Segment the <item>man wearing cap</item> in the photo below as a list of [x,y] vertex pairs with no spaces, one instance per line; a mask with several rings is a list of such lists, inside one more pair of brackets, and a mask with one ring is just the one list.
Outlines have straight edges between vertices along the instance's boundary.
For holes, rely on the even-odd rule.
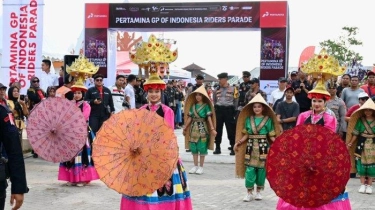
[[[276,110],[276,104],[277,106],[276,102],[278,103],[285,100],[286,92],[285,92],[287,84],[287,79],[284,77],[280,77],[278,80],[278,89],[273,90],[271,93],[269,103],[270,107],[273,107],[273,110]],[[295,103],[296,101],[293,93],[292,99]],[[274,106],[275,104],[275,107],[272,106]]]
[[345,119],[348,123],[349,122],[350,116],[358,109],[369,99],[369,95],[365,92],[360,92],[362,93],[359,93],[357,97],[358,99],[358,100],[357,104],[356,104],[349,108],[346,114]]
[[347,108],[348,109],[349,109],[354,105],[358,104],[358,94],[365,91],[359,87],[359,80],[358,76],[352,76],[351,79],[351,83],[350,87],[348,87],[344,88],[341,94],[341,98],[344,102]]
[[196,84],[188,88],[187,95],[186,93],[186,98],[187,98],[189,94],[193,92],[202,85],[203,85],[204,81],[204,77],[200,74],[197,74],[196,77],[195,82],[196,80]]
[[103,75],[97,74],[93,76],[94,80],[95,86],[88,89],[88,91],[86,92],[84,100],[90,103],[91,109],[89,120],[89,124],[94,134],[99,130],[103,123],[105,121],[115,112],[112,95],[109,89],[103,85]]
[[291,86],[293,82],[298,80],[297,73],[298,75],[297,71],[292,71],[290,75],[290,79],[288,79],[288,85]]
[[330,100],[326,102],[326,107],[333,111],[335,114],[337,121],[337,128],[336,132],[343,138],[344,138],[343,134],[346,132],[347,128],[347,124],[345,120],[345,118],[347,110],[344,101],[336,95],[337,91],[337,84],[333,82],[329,82],[327,86],[327,89],[330,94]]
[[375,72],[371,71],[370,70],[367,74],[367,84],[361,86],[361,87],[369,96],[371,98],[375,97]]
[[242,74],[243,81],[239,86],[239,91],[238,108],[238,114],[246,104],[245,101],[246,101],[245,98],[246,93],[251,89],[251,84],[250,79],[251,75],[250,72],[246,71],[243,71]]
[[306,79],[306,75],[304,72],[300,71],[299,70],[298,77],[299,75],[299,80],[294,81],[292,84],[292,86],[294,90],[296,100],[300,107],[300,113],[310,110],[311,104],[311,99],[308,98],[308,93],[311,89],[312,91],[312,86],[310,84]]
[[267,101],[267,94],[263,91],[260,88],[260,82],[258,78],[254,78],[250,80],[251,88],[246,94],[245,97],[245,104],[249,103],[253,97],[259,93],[261,94],[265,101]]
[[294,89],[290,86],[289,86],[285,88],[285,100],[279,102],[277,106],[275,111],[277,116],[277,119],[281,126],[281,131],[284,131],[292,128],[296,126],[296,121],[299,114],[300,114],[299,109],[299,105],[297,102],[293,101],[294,95]]
[[235,155],[233,148],[235,143],[235,134],[236,124],[235,120],[236,112],[236,108],[238,104],[238,97],[234,87],[229,85],[228,80],[228,73],[222,73],[217,75],[219,82],[219,86],[214,90],[213,95],[213,102],[215,106],[216,120],[217,118],[216,124],[217,134],[215,138],[215,143],[216,147],[213,154],[221,154],[221,146],[223,129],[224,123],[227,131],[227,136],[229,140],[231,148],[230,155]]

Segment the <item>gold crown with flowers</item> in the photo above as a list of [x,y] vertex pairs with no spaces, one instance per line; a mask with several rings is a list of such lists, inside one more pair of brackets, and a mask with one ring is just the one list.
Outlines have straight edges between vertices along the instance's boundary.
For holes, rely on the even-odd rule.
[[136,52],[134,53],[133,53],[129,51],[129,57],[131,61],[137,64],[146,64],[150,62],[161,63],[169,63],[173,62],[177,59],[178,55],[178,53],[177,49],[173,51],[171,51],[167,45],[162,41],[158,40],[155,35],[151,35],[148,40],[148,42],[143,42],[136,48]]
[[84,83],[86,78],[88,78],[97,73],[99,69],[99,66],[96,66],[85,57],[84,55],[80,54],[78,58],[69,66],[68,67],[68,64],[66,69],[67,73],[74,77],[76,81],[74,87],[77,88],[86,89]]
[[315,97],[317,94],[324,95],[326,99],[329,99],[330,93],[326,89],[325,85],[325,81],[335,78],[345,73],[347,67],[343,66],[340,66],[339,61],[335,57],[328,54],[325,48],[323,48],[318,55],[315,55],[306,62],[301,64],[301,71],[313,77],[318,79],[315,88],[308,92],[309,98]]
[[344,74],[346,70],[346,66],[340,66],[339,62],[335,57],[328,54],[326,50],[326,49],[323,48],[320,52],[319,54],[315,55],[306,62],[302,63],[301,66],[301,70],[305,73],[312,76],[314,78],[322,78],[323,80],[327,80]]

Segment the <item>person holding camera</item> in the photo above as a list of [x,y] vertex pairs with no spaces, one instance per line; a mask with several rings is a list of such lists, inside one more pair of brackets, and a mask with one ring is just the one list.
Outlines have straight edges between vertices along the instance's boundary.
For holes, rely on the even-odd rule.
[[123,75],[117,75],[115,85],[113,85],[110,89],[112,96],[113,101],[115,110],[115,113],[117,113],[125,109],[126,107],[124,103],[125,97],[125,92],[123,86],[123,85],[125,82],[125,76]]
[[29,114],[29,113],[25,100],[25,95],[20,95],[18,87],[10,87],[8,91],[8,96],[7,105],[14,117],[15,125],[18,129],[19,133],[19,138],[22,146],[22,133],[24,128],[25,130],[25,119]]
[[301,71],[298,72],[298,78],[300,78],[292,83],[292,87],[294,90],[295,98],[298,104],[299,104],[300,112],[301,113],[307,111],[309,111],[311,106],[311,99],[308,98],[308,93],[311,89],[312,91],[312,85],[307,81],[305,73]]
[[91,109],[89,120],[89,125],[96,136],[96,133],[100,128],[105,120],[107,120],[115,111],[113,100],[111,92],[108,88],[103,85],[103,76],[99,74],[95,74],[93,78],[94,78],[95,86],[88,89],[84,99],[86,101],[90,103]]
[[[0,140],[2,149],[4,148],[7,154],[7,159],[1,156],[0,167],[0,210],[4,210],[6,195],[6,189],[8,185],[7,178],[10,178],[11,183],[11,192],[10,203],[12,206],[12,210],[20,209],[23,203],[24,197],[24,193],[27,193],[29,190],[27,186],[26,177],[25,167],[21,145],[19,138],[19,134],[18,129],[11,110],[7,106],[4,98],[0,98]],[[5,94],[7,87],[0,83],[0,97]]]

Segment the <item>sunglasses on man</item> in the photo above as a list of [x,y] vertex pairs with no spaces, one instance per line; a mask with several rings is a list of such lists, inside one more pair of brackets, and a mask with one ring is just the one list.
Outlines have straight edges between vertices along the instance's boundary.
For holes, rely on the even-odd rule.
[[39,83],[39,80],[33,80],[35,81],[31,81],[34,83]]

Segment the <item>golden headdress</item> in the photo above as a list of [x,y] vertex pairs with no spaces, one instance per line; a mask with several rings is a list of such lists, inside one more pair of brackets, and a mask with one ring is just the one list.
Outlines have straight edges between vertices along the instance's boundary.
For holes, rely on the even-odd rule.
[[148,91],[150,89],[157,89],[164,90],[166,88],[166,84],[160,77],[156,71],[156,69],[152,71],[150,71],[150,75],[148,79],[146,79],[146,81],[143,85],[145,91]]
[[329,99],[330,95],[326,88],[324,83],[328,80],[336,78],[341,75],[345,73],[346,67],[340,65],[338,60],[334,56],[328,55],[327,51],[323,48],[318,55],[315,55],[306,62],[301,64],[301,68],[302,72],[312,76],[314,78],[318,78],[317,83],[315,88],[308,93],[309,98],[322,98]]
[[134,53],[129,50],[129,57],[132,62],[138,65],[140,69],[144,69],[147,77],[150,72],[155,70],[163,77],[166,72],[169,76],[169,63],[173,62],[177,59],[178,55],[178,50],[176,49],[172,51],[168,45],[164,43],[164,41],[158,39],[155,35],[151,35],[147,42],[143,42],[138,44]]
[[87,89],[84,84],[86,78],[92,77],[92,75],[96,74],[99,69],[99,66],[96,66],[81,54],[72,64],[71,66],[67,66],[66,70],[69,74],[75,78],[75,84],[71,87],[72,91],[79,90],[83,91],[87,91]]

